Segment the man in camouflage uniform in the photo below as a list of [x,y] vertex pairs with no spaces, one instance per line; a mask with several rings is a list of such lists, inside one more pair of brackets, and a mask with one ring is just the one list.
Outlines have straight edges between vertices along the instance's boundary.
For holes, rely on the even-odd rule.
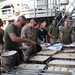
[[[22,28],[21,35],[22,38],[26,38],[31,40],[35,42],[38,42],[37,30],[35,28],[36,24],[37,26],[38,20],[36,19],[31,19],[29,23]],[[28,46],[30,47],[26,50],[22,50],[23,52],[24,58],[24,62],[27,62],[30,57],[31,56],[37,52],[36,47],[37,46],[30,46],[26,43],[21,44],[24,46],[28,45],[26,46]]]

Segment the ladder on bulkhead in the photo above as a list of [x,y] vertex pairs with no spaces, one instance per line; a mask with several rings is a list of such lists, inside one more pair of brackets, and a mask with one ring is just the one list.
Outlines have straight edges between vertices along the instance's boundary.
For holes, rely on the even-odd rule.
[[70,2],[71,5],[69,9],[67,10],[72,9],[71,13],[70,13],[66,19],[69,23],[70,28],[71,27],[75,26],[74,23],[75,25],[74,21],[75,23],[75,0],[71,3]]
[[[67,20],[69,22],[69,25],[74,30],[74,42],[75,42],[75,0],[73,0],[73,2],[69,2],[70,5],[69,8],[67,9],[66,13],[69,11],[71,12],[67,15],[67,18],[65,20]],[[62,24],[63,22],[62,22],[63,18],[60,19],[60,21],[57,23],[57,26],[59,26],[60,27],[60,25],[63,26],[63,24]],[[61,27],[60,29],[62,29]],[[60,13],[57,13],[60,14]],[[56,16],[57,17],[58,15]],[[60,30],[61,31],[61,30]]]
[[[70,4],[68,9],[67,9],[66,13],[69,12],[70,12],[67,17],[65,20],[67,20],[69,23],[70,27],[75,26],[75,0],[72,1],[74,2],[69,2],[69,4]],[[62,25],[60,26],[64,25],[62,23],[63,18],[62,18],[58,21],[57,26],[58,26]],[[62,12],[60,11],[55,18],[56,20],[59,15],[60,14],[62,14]],[[70,10],[71,10],[72,11],[70,11]]]

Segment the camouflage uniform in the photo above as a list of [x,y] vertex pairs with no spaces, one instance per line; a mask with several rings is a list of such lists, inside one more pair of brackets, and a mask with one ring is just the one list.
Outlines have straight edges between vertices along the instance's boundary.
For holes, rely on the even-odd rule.
[[[37,33],[36,29],[32,28],[31,28],[27,25],[25,25],[22,29],[21,33],[21,37],[24,38],[26,38],[36,42],[38,41]],[[30,47],[26,50],[21,50],[23,51],[24,61],[26,62],[29,58],[31,56],[37,52],[36,50],[36,46],[29,46]],[[26,43],[22,43],[23,46],[27,45],[28,46],[28,44]]]

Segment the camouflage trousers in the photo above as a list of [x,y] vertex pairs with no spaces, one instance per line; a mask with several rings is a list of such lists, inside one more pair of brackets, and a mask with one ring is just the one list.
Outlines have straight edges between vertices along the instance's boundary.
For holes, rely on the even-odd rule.
[[3,51],[3,45],[0,45],[0,53],[4,52]]
[[20,63],[19,53],[18,52],[15,54],[10,56],[4,57],[2,57],[2,61],[1,66],[3,66],[4,67],[6,71],[10,71],[15,67],[13,66],[18,66]]
[[22,50],[23,54],[23,58],[24,62],[27,62],[32,55],[36,54],[37,50],[36,52],[36,46],[32,46],[30,47],[26,50]]

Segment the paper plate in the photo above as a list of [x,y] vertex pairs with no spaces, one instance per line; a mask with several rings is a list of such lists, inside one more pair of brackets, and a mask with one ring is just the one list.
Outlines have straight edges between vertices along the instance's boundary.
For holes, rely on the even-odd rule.
[[17,51],[7,51],[9,52],[5,52],[0,55],[2,56],[9,56],[13,55],[17,53]]

